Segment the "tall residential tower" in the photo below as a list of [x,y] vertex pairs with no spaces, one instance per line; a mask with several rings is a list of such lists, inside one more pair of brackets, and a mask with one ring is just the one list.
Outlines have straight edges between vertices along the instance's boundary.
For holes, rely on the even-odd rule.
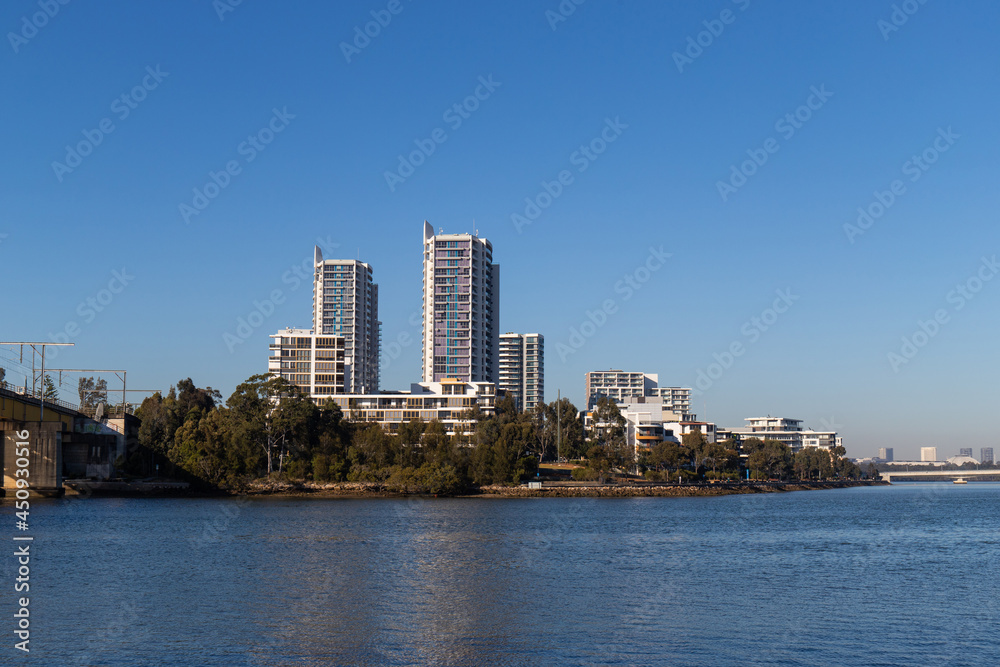
[[530,411],[537,405],[544,402],[544,337],[536,333],[521,334],[513,333],[505,333],[499,337],[499,352],[498,387],[514,400],[519,411]]
[[357,260],[324,259],[321,250],[317,245],[314,256],[314,295],[313,330],[316,336],[342,336],[344,340],[345,367],[344,372],[344,384],[346,393],[370,394],[377,392],[379,388],[380,326],[378,318],[378,285],[373,282],[371,265]]
[[499,266],[492,261],[492,246],[489,241],[472,234],[435,234],[432,226],[425,221],[423,231],[423,348],[422,365],[424,382],[437,382],[445,378],[455,378],[468,382],[497,382],[499,362]]

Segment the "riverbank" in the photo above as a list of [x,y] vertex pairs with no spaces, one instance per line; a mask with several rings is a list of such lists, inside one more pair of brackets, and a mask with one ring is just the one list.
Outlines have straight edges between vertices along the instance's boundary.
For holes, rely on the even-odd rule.
[[[488,485],[453,496],[465,498],[622,497],[686,497],[783,492],[888,485],[887,481],[846,481],[744,482],[678,484],[641,482],[601,484],[590,482],[542,482],[540,487],[525,485],[516,486]],[[135,497],[224,497],[229,496],[339,498],[387,498],[428,497],[434,494],[404,492],[381,483],[361,482],[319,483],[264,480],[252,481],[246,488],[209,491],[191,489],[187,483],[162,480],[135,482],[100,482],[77,480],[65,482],[64,494],[69,497],[112,496]]]
[[[482,487],[476,491],[456,496],[466,498],[529,498],[554,497],[684,497],[783,492],[888,485],[888,482],[861,480],[841,481],[751,482],[704,484],[677,484],[655,483],[607,484],[558,482],[542,483],[541,488],[530,488],[526,485],[516,486],[491,485]],[[361,498],[384,497],[404,497],[418,495],[398,492],[378,483],[349,482],[320,484],[311,482],[295,483],[288,482],[256,481],[240,495],[257,496],[317,497],[354,497]]]
[[669,497],[716,496],[739,494],[770,493],[888,485],[886,481],[840,481],[751,482],[704,484],[653,484],[649,483],[627,484],[569,484],[565,483],[543,484],[541,488],[490,486],[480,488],[479,497]]

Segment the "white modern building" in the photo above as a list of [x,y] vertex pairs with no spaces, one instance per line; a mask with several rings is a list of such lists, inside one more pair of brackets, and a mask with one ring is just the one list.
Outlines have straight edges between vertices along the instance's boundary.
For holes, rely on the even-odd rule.
[[345,355],[345,339],[341,336],[316,336],[312,330],[287,328],[271,336],[270,355],[268,361],[268,373],[281,377],[300,388],[314,398],[321,399],[331,395],[345,393],[346,378],[351,374]]
[[841,445],[842,441],[835,431],[817,431],[810,429],[803,429],[802,420],[767,416],[762,418],[746,418],[747,427],[732,429],[732,433],[742,440],[750,438],[758,438],[762,440],[776,440],[789,446],[793,453],[807,447],[814,447],[829,450],[836,446]]
[[[676,411],[674,403],[660,396],[647,396],[645,397],[634,397],[618,404],[619,412],[625,420],[627,442],[638,457],[640,450],[647,450],[655,444],[665,441],[681,444],[684,435],[695,432],[701,432],[707,441],[713,443],[718,441],[716,424],[710,422],[698,421],[695,414]],[[595,422],[593,412],[587,412],[585,418],[585,428],[602,428],[604,425]]]
[[345,383],[346,391],[357,393],[373,393],[379,390],[380,329],[381,325],[378,319],[378,286],[373,280],[372,266],[359,260],[324,259],[318,245],[314,252],[314,285],[313,330],[317,336],[343,336],[347,365]]
[[662,398],[665,406],[669,405],[671,410],[679,413],[688,414],[692,412],[691,397],[692,391],[690,388],[674,387],[657,387],[652,387],[647,395]]
[[423,335],[422,368],[424,382],[437,382],[449,377],[469,382],[496,383],[498,379],[499,357],[499,264],[493,263],[491,242],[472,234],[435,234],[432,226],[425,220],[423,230]]
[[937,447],[921,447],[920,449],[921,461],[926,462],[933,462],[938,461],[937,452]]
[[539,404],[544,403],[544,337],[536,333],[521,334],[508,332],[499,336],[499,357],[498,386],[506,395],[514,400],[519,411],[529,411]]
[[455,379],[445,379],[440,382],[412,384],[409,391],[384,391],[360,394],[346,391],[345,383],[350,371],[345,361],[344,337],[339,336],[316,336],[312,330],[287,328],[272,336],[268,367],[269,373],[283,378],[303,390],[320,406],[331,400],[341,408],[346,419],[378,423],[389,433],[397,433],[400,423],[417,420],[442,422],[448,435],[472,434],[477,420],[470,418],[468,411],[477,409],[484,418],[494,414],[497,391],[495,384],[466,382]]
[[396,433],[402,423],[420,419],[425,423],[436,420],[443,424],[448,435],[472,435],[478,422],[470,417],[469,411],[477,408],[484,418],[495,414],[496,386],[491,383],[465,382],[457,379],[445,379],[439,382],[412,383],[410,391],[385,391],[375,394],[360,395],[356,394],[336,395],[329,398],[341,408],[345,418],[358,421],[379,423],[387,433]]
[[651,396],[658,383],[658,375],[640,372],[629,372],[613,369],[606,371],[594,371],[586,373],[585,378],[587,401],[587,410],[593,410],[600,396],[604,396],[619,404],[628,402],[631,398]]

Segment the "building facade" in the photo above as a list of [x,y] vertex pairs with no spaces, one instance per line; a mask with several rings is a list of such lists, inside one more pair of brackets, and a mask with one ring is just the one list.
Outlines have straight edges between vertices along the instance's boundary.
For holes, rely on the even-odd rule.
[[926,462],[931,462],[938,461],[937,454],[937,447],[921,447],[920,450],[921,457],[921,461]]
[[269,374],[279,376],[298,387],[315,399],[320,399],[332,395],[345,393],[348,374],[346,361],[345,340],[344,336],[318,336],[311,330],[287,328],[271,336],[270,355],[268,361]]
[[992,447],[982,447],[981,450],[981,454],[980,459],[981,463],[994,463],[994,451]]
[[369,264],[356,260],[324,259],[318,245],[314,252],[314,287],[313,330],[317,336],[339,336],[344,339],[345,359],[345,386],[347,391],[357,393],[373,393],[379,391],[380,331],[381,324],[378,318],[378,286],[373,280],[373,271]]
[[521,334],[508,332],[499,337],[498,387],[514,400],[519,411],[530,411],[536,406],[544,402],[544,337],[536,333]]
[[746,418],[747,426],[743,428],[732,429],[732,433],[744,441],[749,438],[757,438],[763,440],[776,440],[789,446],[793,453],[800,451],[804,448],[813,447],[829,450],[836,446],[842,446],[842,439],[838,437],[836,431],[817,431],[810,429],[803,429],[801,419],[777,418],[768,416],[763,418]]
[[446,378],[454,378],[467,382],[497,383],[499,368],[499,264],[493,263],[492,246],[489,241],[472,234],[434,234],[433,227],[425,221],[423,235],[423,335],[422,368],[424,382],[438,382]]
[[688,414],[692,413],[692,401],[691,397],[692,391],[690,388],[675,387],[653,387],[647,395],[662,398],[665,406],[674,411],[680,413]]
[[610,370],[606,371],[594,371],[586,373],[585,380],[588,410],[593,410],[600,396],[604,396],[619,404],[625,403],[634,398],[639,397],[651,396],[658,383],[658,375],[639,372],[627,372],[620,370]]
[[878,459],[885,462],[893,462],[894,453],[893,448],[884,448],[879,448]]
[[388,433],[398,433],[400,424],[419,419],[426,423],[436,419],[443,424],[448,435],[471,436],[477,424],[468,411],[478,409],[484,419],[495,413],[496,387],[493,383],[466,382],[454,379],[445,379],[440,382],[412,384],[410,391],[384,391],[376,394],[362,395],[352,394],[331,396],[332,400],[340,407],[346,419],[377,423]]
[[960,448],[959,456],[972,458],[973,449],[971,448]]

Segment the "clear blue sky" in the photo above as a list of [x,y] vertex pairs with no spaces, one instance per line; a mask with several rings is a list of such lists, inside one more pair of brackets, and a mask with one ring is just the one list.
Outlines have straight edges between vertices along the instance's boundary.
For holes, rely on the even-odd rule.
[[[266,368],[268,334],[284,326],[310,326],[311,287],[288,272],[308,258],[318,237],[340,245],[329,256],[359,257],[373,265],[380,288],[384,348],[406,333],[414,340],[383,368],[383,388],[404,388],[420,377],[419,322],[422,220],[453,233],[477,230],[491,240],[502,269],[502,330],[543,332],[547,343],[546,393],[583,401],[584,372],[611,367],[659,373],[661,384],[696,386],[700,371],[717,375],[695,401],[699,417],[739,427],[744,417],[770,414],[802,418],[809,427],[837,427],[854,457],[893,445],[898,458],[917,455],[919,446],[1000,448],[995,426],[1000,280],[984,283],[971,300],[949,294],[1000,249],[997,121],[1000,7],[984,0],[903,4],[916,13],[893,18],[893,2],[585,2],[557,23],[558,2],[458,3],[390,2],[243,2],[221,16],[212,1],[69,3],[47,19],[36,1],[12,0],[0,8],[4,159],[0,163],[0,339],[48,339],[70,326],[77,348],[59,355],[58,366],[128,368],[130,387],[157,389],[189,376],[228,395],[239,381]],[[510,219],[565,169],[573,179],[531,225],[517,229]],[[391,190],[384,175],[439,128],[446,141]],[[189,223],[179,208],[232,160],[237,173]],[[849,240],[844,228],[898,179],[903,189],[880,218]],[[245,341],[228,345],[223,338],[277,289],[283,301]],[[629,299],[621,281],[661,248],[672,256]],[[609,298],[615,311],[571,354],[557,350]],[[905,364],[889,361],[938,309],[946,319]],[[768,160],[724,199],[719,186],[749,152]],[[601,135],[608,119],[626,125],[594,160],[572,154]],[[392,18],[364,48],[343,53],[374,12]],[[786,288],[797,298],[764,332],[755,323]],[[65,148],[95,139],[103,121],[114,128],[77,163]],[[242,143],[272,123],[280,129],[260,151]],[[709,366],[735,342],[744,347],[727,370]],[[905,163],[928,148],[936,161],[924,171]],[[466,119],[444,113],[478,91]],[[797,110],[808,121],[775,124]],[[21,381],[5,350],[8,379]],[[124,268],[126,286],[110,281]]]

